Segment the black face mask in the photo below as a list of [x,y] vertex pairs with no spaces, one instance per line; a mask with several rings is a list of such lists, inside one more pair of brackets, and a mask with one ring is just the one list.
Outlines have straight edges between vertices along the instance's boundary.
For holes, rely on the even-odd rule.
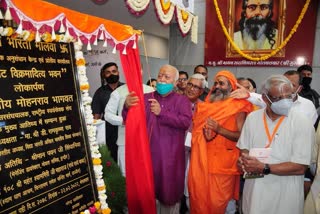
[[111,74],[110,76],[106,78],[107,83],[110,84],[117,83],[119,80],[119,75],[117,75]]
[[312,77],[303,77],[302,80],[302,84],[304,88],[310,88],[310,85],[312,81]]

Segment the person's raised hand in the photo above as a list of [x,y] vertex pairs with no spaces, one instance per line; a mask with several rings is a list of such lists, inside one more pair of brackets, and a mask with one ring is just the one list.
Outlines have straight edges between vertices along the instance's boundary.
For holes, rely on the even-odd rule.
[[126,108],[131,108],[129,107],[136,106],[138,104],[139,100],[139,99],[135,92],[133,91],[129,93],[126,98],[125,103]]
[[231,98],[240,99],[247,99],[250,95],[249,91],[244,87],[241,85],[237,83],[236,82],[237,88],[237,89],[231,92],[230,96]]

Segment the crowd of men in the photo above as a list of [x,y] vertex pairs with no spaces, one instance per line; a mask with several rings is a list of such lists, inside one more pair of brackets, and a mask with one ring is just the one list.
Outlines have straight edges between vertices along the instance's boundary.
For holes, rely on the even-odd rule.
[[[157,203],[157,213],[183,213],[187,211],[197,214],[215,213],[220,214],[242,212],[246,214],[265,213],[283,214],[320,213],[320,175],[316,174],[316,169],[320,135],[320,129],[315,133],[319,118],[316,110],[319,106],[319,94],[310,87],[312,76],[312,67],[304,65],[295,70],[285,72],[284,75],[273,75],[267,78],[261,87],[261,94],[256,93],[256,85],[251,78],[236,78],[232,72],[223,70],[218,72],[214,78],[214,86],[208,87],[208,69],[203,65],[196,66],[190,78],[187,72],[177,70],[174,66],[165,65],[160,68],[156,80],[149,81],[150,86],[143,85],[147,129],[149,138],[155,189],[155,203]],[[118,66],[114,63],[108,63],[101,69],[102,85],[95,93],[92,105],[94,117],[104,119],[108,122],[106,129],[107,137],[106,141],[113,157],[119,165],[125,177],[124,134],[126,117],[130,109],[139,105],[139,99],[133,91],[129,92],[127,86],[119,81]],[[119,132],[115,131],[119,126]]]

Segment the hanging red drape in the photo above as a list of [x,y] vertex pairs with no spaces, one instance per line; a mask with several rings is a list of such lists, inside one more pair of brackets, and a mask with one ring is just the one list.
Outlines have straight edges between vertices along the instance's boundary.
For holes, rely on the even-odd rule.
[[120,57],[129,91],[135,91],[139,98],[139,105],[130,108],[126,119],[126,137],[125,150],[126,172],[126,185],[129,214],[156,214],[155,201],[154,184],[149,143],[147,134],[144,102],[142,86],[141,67],[138,48],[135,49],[131,48],[127,48],[127,53],[125,56],[120,50]]

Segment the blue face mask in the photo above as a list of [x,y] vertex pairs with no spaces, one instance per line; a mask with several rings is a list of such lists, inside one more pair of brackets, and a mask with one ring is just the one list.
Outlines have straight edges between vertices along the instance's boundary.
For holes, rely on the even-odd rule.
[[156,88],[157,92],[161,95],[163,95],[167,94],[173,90],[174,86],[172,83],[166,84],[168,83],[158,83],[156,84]]

